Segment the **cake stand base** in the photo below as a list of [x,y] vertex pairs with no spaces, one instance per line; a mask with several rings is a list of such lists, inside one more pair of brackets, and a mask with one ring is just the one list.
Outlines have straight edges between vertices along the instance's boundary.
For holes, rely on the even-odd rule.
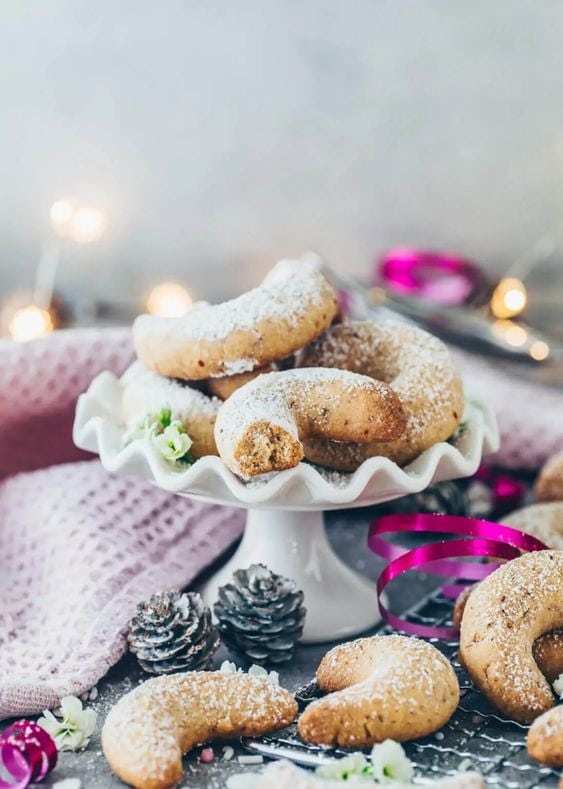
[[327,642],[357,635],[375,626],[380,620],[375,583],[358,574],[340,560],[329,543],[324,526],[322,511],[300,511],[249,509],[246,527],[241,543],[235,554],[201,589],[205,603],[212,607],[218,597],[218,588],[230,580],[234,571],[256,563],[263,563],[273,571],[293,579],[299,589],[303,591],[307,614],[301,643]]

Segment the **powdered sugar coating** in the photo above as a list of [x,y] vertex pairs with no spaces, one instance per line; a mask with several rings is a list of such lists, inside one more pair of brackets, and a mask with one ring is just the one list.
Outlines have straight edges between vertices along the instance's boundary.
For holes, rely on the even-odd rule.
[[555,767],[563,767],[563,705],[560,705],[540,716],[531,726],[527,738],[527,747],[529,755],[540,762]]
[[454,671],[444,656],[433,646],[418,639],[403,636],[393,635],[360,639],[334,648],[324,657],[317,671],[317,680],[321,688],[330,692],[328,696],[310,704],[298,723],[300,734],[307,741],[326,745],[337,744],[348,747],[360,747],[382,741],[388,738],[403,741],[431,733],[444,724],[454,711],[459,700],[459,687]]
[[[216,305],[200,303],[197,310],[189,310],[181,319],[144,315],[139,316],[134,323],[134,333],[140,337],[157,329],[181,334],[188,340],[198,340],[219,341],[238,330],[251,328],[265,319],[277,318],[295,326],[312,305],[321,303],[319,278],[323,279],[315,266],[300,260],[293,261],[285,260],[275,266],[262,284],[238,297]],[[236,370],[242,372],[252,368]],[[290,309],[295,304],[296,310]]]
[[335,291],[316,266],[307,260],[282,261],[268,276],[260,286],[234,299],[217,305],[201,306],[178,318],[168,318],[146,315],[139,316],[133,324],[134,342],[138,357],[148,368],[166,376],[190,380],[197,380],[234,375],[250,371],[276,360],[285,358],[315,338],[330,325],[338,310]]
[[[463,394],[460,377],[446,345],[434,336],[418,328],[391,321],[376,323],[365,321],[351,321],[331,327],[296,358],[298,366],[322,365],[344,369],[364,374],[387,382],[400,398],[407,420],[406,428],[402,437],[397,441],[379,443],[368,447],[348,445],[344,447],[311,441],[306,455],[316,462],[346,469],[356,467],[368,457],[377,455],[386,456],[401,464],[409,461],[433,444],[450,437],[461,418],[463,410]],[[339,467],[339,459],[345,461],[345,465]]]
[[181,381],[164,377],[145,368],[138,360],[125,373],[122,378],[122,419],[129,428],[133,428],[143,421],[147,415],[158,413],[168,407],[171,411],[172,418],[181,421],[193,442],[193,454],[196,458],[204,455],[217,454],[213,434],[215,420],[221,404],[219,398],[211,397]]
[[563,551],[540,551],[524,555],[505,564],[475,587],[466,604],[461,623],[460,644],[460,655],[474,682],[503,713],[520,723],[527,723],[554,705],[554,698],[549,684],[541,673],[532,656],[532,644],[542,634],[563,627]]
[[511,526],[527,533],[542,541],[549,548],[563,552],[563,501],[534,504],[511,513],[502,519],[502,523]]
[[122,698],[110,711],[102,732],[102,742],[104,753],[113,769],[123,780],[138,787],[165,788],[176,784],[182,775],[182,755],[196,745],[212,739],[245,735],[258,736],[290,724],[297,710],[297,705],[289,692],[261,678],[246,674],[227,675],[220,672],[188,672],[151,679]]
[[181,381],[164,377],[145,368],[139,360],[132,364],[122,377],[123,393],[122,405],[124,422],[129,425],[142,418],[148,413],[157,412],[167,406],[171,408],[173,418],[177,418],[183,421],[205,414],[208,418],[216,417],[222,402],[217,398],[211,397]]
[[218,415],[215,428],[215,437],[221,457],[232,470],[241,473],[240,463],[236,456],[237,448],[242,437],[255,425],[265,423],[283,431],[297,441],[300,441],[300,427],[297,422],[296,412],[304,403],[308,404],[307,420],[311,425],[315,422],[320,430],[345,399],[352,411],[359,403],[358,396],[377,399],[383,412],[387,406],[391,418],[392,411],[400,412],[396,397],[386,385],[369,377],[333,368],[306,368],[264,374],[241,387],[224,403]]

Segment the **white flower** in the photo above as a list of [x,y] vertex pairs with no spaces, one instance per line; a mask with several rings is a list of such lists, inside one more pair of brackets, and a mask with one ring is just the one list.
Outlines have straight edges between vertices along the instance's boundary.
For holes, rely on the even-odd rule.
[[355,753],[338,760],[334,760],[320,766],[316,770],[316,774],[320,777],[333,781],[364,782],[368,781],[373,783],[373,779],[371,773],[371,767],[363,754],[359,753]]
[[556,694],[563,700],[563,673],[558,676],[558,677],[553,683],[553,688]]
[[186,455],[192,445],[192,441],[184,429],[182,423],[178,421],[174,421],[168,426],[160,434],[153,436],[153,444],[165,460],[172,461],[178,460]]
[[268,680],[272,685],[279,685],[279,673],[275,671],[269,672],[261,666],[254,664],[252,664],[248,670],[249,675]]
[[237,667],[235,663],[227,660],[225,660],[221,665],[219,671],[222,673],[230,675],[231,674],[244,673],[242,668]]
[[[268,672],[267,670],[260,666],[253,663],[248,670],[248,675],[267,680],[273,685],[279,685],[279,673],[275,671]],[[225,660],[220,667],[220,672],[226,674],[245,674],[244,670],[233,662]]]
[[60,751],[67,750],[75,751],[86,748],[93,733],[96,725],[97,713],[91,709],[84,710],[81,700],[73,696],[68,696],[61,700],[60,708],[62,720],[57,719],[50,710],[44,710],[44,716],[38,720],[38,724],[51,735]]
[[371,753],[371,759],[373,771],[373,776],[375,780],[382,783],[396,781],[407,783],[411,781],[414,775],[414,769],[403,748],[399,743],[389,739],[383,742],[374,746]]

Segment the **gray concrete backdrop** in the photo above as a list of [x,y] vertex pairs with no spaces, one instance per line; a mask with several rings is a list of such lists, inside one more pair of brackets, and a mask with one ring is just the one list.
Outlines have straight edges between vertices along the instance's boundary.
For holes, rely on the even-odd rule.
[[0,295],[30,282],[53,199],[72,193],[93,201],[108,214],[108,232],[95,246],[67,249],[60,284],[68,294],[139,300],[150,284],[164,277],[182,278],[198,294],[218,298],[251,284],[275,259],[314,247],[350,273],[365,273],[374,254],[391,244],[408,243],[457,249],[500,269],[547,231],[563,242],[563,2],[555,0],[253,0],[0,0]]

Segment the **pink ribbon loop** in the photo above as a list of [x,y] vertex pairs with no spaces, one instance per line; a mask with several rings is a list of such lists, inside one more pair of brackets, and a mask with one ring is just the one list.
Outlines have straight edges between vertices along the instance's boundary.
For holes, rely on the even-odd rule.
[[57,762],[58,754],[56,744],[48,733],[34,722],[23,719],[13,724],[0,734],[0,758],[7,773],[13,777],[16,781],[7,781],[0,778],[0,789],[26,789],[30,783],[39,782],[45,778],[54,768]]
[[376,279],[383,282],[391,289],[403,294],[417,296],[444,305],[461,305],[473,294],[484,281],[484,276],[480,268],[472,262],[453,254],[401,247],[389,250],[376,265]]
[[[389,612],[382,601],[382,592],[393,579],[410,570],[421,570],[447,578],[476,581],[481,580],[497,569],[498,564],[485,564],[453,560],[463,556],[473,558],[492,557],[504,560],[510,560],[519,556],[522,551],[546,550],[547,546],[532,536],[513,528],[489,521],[458,516],[431,514],[405,514],[382,517],[371,524],[368,536],[368,546],[373,552],[390,561],[379,577],[377,584],[378,605],[383,620],[393,627],[409,634],[432,638],[456,638],[458,631],[453,627],[431,626],[410,622]],[[464,539],[441,541],[424,545],[411,550],[383,540],[379,535],[394,532],[440,532],[464,536]],[[458,584],[448,584],[441,589],[445,595],[455,597],[466,586]]]

